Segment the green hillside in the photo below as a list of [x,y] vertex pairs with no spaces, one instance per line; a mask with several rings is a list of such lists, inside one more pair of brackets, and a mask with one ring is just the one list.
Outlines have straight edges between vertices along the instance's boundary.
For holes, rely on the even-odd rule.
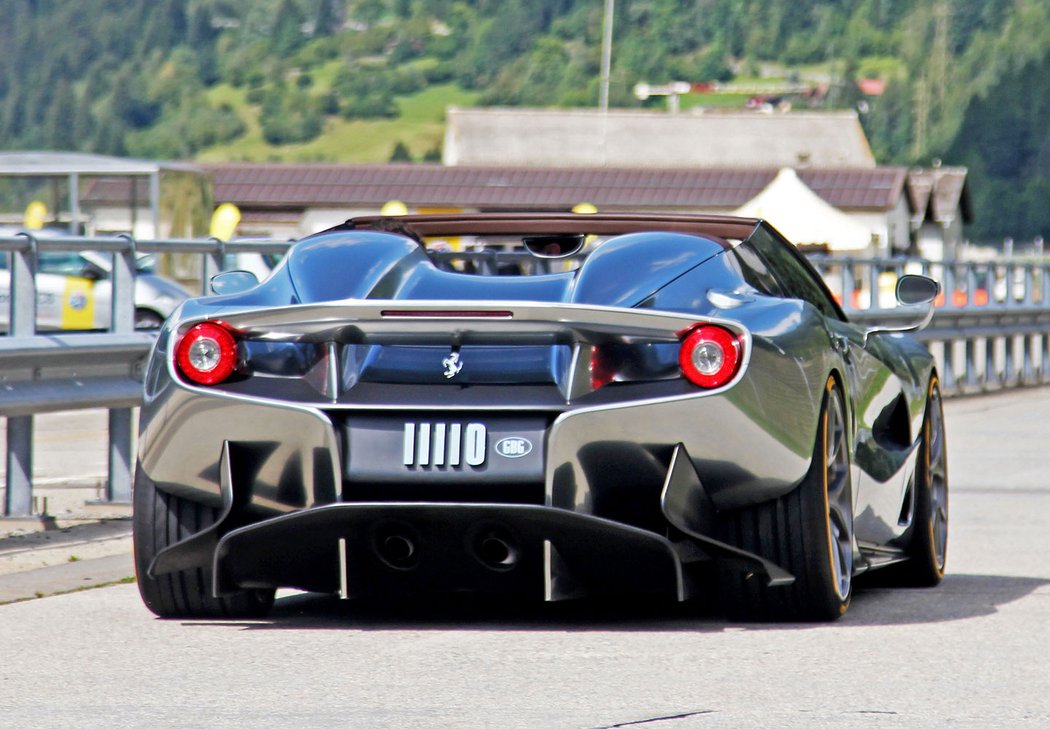
[[260,107],[246,103],[244,91],[222,84],[208,91],[209,102],[217,104],[227,103],[245,122],[245,132],[232,140],[201,149],[194,157],[200,161],[256,161],[260,160],[293,162],[314,161],[342,161],[366,163],[381,163],[389,160],[399,142],[405,146],[413,160],[439,156],[444,132],[444,117],[447,106],[472,106],[478,93],[467,91],[453,84],[437,84],[395,99],[399,113],[395,118],[377,120],[359,119],[345,119],[335,115],[327,116],[320,134],[315,138],[297,143],[271,144],[265,139],[259,119]]
[[[1,0],[7,33],[0,49],[0,149],[67,149],[167,159],[379,162],[438,159],[447,105],[591,106],[597,104],[603,1],[597,0],[43,0]],[[631,91],[637,83],[691,82],[681,105],[738,108],[765,102],[798,108],[858,109],[878,159],[883,163],[928,164],[935,159],[969,166],[978,218],[970,233],[977,238],[1050,236],[1050,143],[1044,107],[1050,102],[1050,4],[1036,0],[617,0],[610,99],[613,107],[665,106],[661,96],[640,102]]]

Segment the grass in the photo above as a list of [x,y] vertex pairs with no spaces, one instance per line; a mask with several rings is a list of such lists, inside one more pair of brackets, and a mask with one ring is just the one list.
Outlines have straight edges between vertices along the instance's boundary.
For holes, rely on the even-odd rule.
[[466,91],[453,84],[430,86],[419,93],[396,99],[402,113],[399,118],[386,120],[347,120],[337,117],[328,117],[322,136],[307,143],[277,146],[268,144],[262,137],[258,106],[247,103],[245,91],[222,84],[208,91],[211,103],[226,103],[236,110],[245,121],[248,130],[242,137],[232,142],[206,149],[196,156],[200,162],[239,161],[378,163],[387,162],[397,141],[403,141],[414,157],[420,158],[428,151],[440,146],[444,138],[445,111],[448,106],[473,106],[478,94]]
[[683,110],[699,107],[708,107],[744,109],[751,95],[747,94],[725,93],[721,94],[707,93],[691,93],[682,96],[680,103]]
[[313,84],[310,89],[311,92],[319,95],[328,93],[332,88],[333,84],[338,73],[341,68],[345,67],[345,62],[339,59],[334,59],[309,70],[309,74],[313,80]]

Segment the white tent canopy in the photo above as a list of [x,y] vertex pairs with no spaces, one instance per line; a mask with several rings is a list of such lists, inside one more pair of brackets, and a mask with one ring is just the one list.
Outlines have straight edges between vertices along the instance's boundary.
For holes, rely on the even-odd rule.
[[769,185],[757,195],[734,212],[738,215],[765,219],[790,240],[799,245],[826,245],[829,250],[839,252],[858,252],[871,250],[873,235],[871,231],[822,199],[800,179],[793,169],[783,167]]

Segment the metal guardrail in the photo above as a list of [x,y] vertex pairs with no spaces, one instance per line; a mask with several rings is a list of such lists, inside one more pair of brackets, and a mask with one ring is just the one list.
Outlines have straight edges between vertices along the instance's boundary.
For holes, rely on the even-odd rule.
[[[266,241],[172,240],[138,241],[127,235],[111,238],[45,237],[24,233],[0,239],[0,255],[9,255],[8,334],[0,337],[0,416],[7,418],[6,485],[1,516],[24,517],[32,515],[32,465],[34,414],[45,412],[97,407],[108,409],[109,460],[105,502],[129,503],[131,498],[134,408],[141,403],[143,370],[154,336],[134,329],[134,288],[136,253],[188,253],[202,255],[201,293],[206,293],[210,277],[221,270],[226,253],[283,253],[290,243]],[[37,287],[35,274],[38,251],[94,251],[112,254],[110,330],[106,332],[40,333],[36,330]]]
[[892,303],[895,280],[904,273],[920,273],[942,281],[942,290],[931,324],[916,335],[936,355],[943,391],[949,395],[979,393],[1004,388],[1050,383],[1050,259],[1005,258],[980,261],[953,261],[937,262],[914,258],[885,259],[813,256],[809,257],[837,297],[851,320],[873,324],[892,321],[895,317]]
[[892,308],[893,286],[897,278],[904,273],[918,273],[935,278],[942,283],[943,299],[937,303],[946,310],[959,309],[987,311],[987,307],[1022,308],[1038,304],[1050,304],[1050,259],[1007,258],[978,261],[953,261],[939,262],[903,257],[886,259],[820,256],[809,256],[810,260],[821,274],[847,311]]
[[[136,253],[191,253],[203,257],[200,291],[204,294],[210,277],[221,270],[225,254],[238,252],[281,254],[291,243],[274,241],[162,240],[139,241],[125,235],[113,238],[37,237],[21,234],[0,239],[0,255],[10,255],[9,332],[0,338],[0,415],[7,418],[7,476],[2,516],[30,516],[32,511],[32,454],[34,414],[52,411],[96,407],[109,409],[109,471],[104,500],[114,503],[131,502],[134,407],[140,403],[143,367],[154,337],[134,329],[134,263]],[[901,273],[925,273],[941,280],[946,293],[929,326],[918,334],[938,359],[945,394],[959,394],[1050,382],[1050,260],[935,263],[916,259],[865,259],[816,257],[812,258],[852,319],[869,324],[890,322],[903,315],[884,305],[892,298],[892,284]],[[113,257],[110,331],[86,333],[40,333],[36,332],[36,252],[85,250],[109,253]],[[482,273],[516,272],[535,273],[564,270],[566,261],[539,261],[526,253],[491,252],[435,253],[434,258],[448,265],[467,266]]]

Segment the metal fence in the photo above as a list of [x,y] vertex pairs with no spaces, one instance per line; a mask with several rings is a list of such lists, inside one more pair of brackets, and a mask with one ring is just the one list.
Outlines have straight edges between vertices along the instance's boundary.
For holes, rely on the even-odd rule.
[[[134,434],[134,409],[141,401],[142,375],[154,335],[134,329],[135,304],[134,297],[135,258],[138,253],[188,253],[202,256],[200,291],[207,294],[207,280],[221,269],[227,253],[284,253],[289,242],[255,241],[226,243],[216,240],[160,240],[140,241],[125,235],[112,238],[37,237],[28,232],[0,239],[0,256],[7,256],[7,335],[0,337],[0,416],[7,418],[6,479],[2,516],[30,516],[32,512],[32,465],[34,414],[84,408],[108,408],[109,460],[105,502],[130,503]],[[84,251],[95,251],[112,255],[110,327],[105,332],[49,333],[37,332],[37,253],[44,251]]]
[[810,258],[852,320],[872,324],[895,319],[894,289],[897,278],[904,273],[921,273],[941,281],[942,289],[931,324],[916,334],[937,357],[942,387],[946,394],[969,394],[1010,387],[1050,383],[1050,259],[1004,259],[936,262],[910,258],[876,259],[814,256]]
[[875,310],[893,307],[893,287],[898,277],[905,273],[917,273],[933,277],[942,283],[943,294],[938,303],[939,308],[987,311],[989,307],[1017,309],[1050,303],[1050,259],[1035,259],[1013,258],[978,261],[956,261],[936,262],[915,258],[894,258],[888,259],[810,256],[811,261],[847,310]]
[[[206,293],[209,278],[222,269],[224,257],[232,253],[282,254],[290,243],[270,241],[166,240],[139,241],[125,235],[112,238],[44,238],[23,234],[0,238],[0,255],[9,257],[8,332],[0,338],[0,416],[7,418],[7,467],[3,517],[32,515],[33,418],[37,413],[84,408],[106,408],[109,412],[109,470],[104,500],[113,503],[129,503],[131,496],[134,407],[140,403],[143,368],[154,336],[134,329],[134,294],[135,258],[137,253],[187,253],[201,256],[200,292]],[[888,322],[905,315],[894,310],[893,284],[902,273],[924,273],[940,280],[945,291],[929,327],[918,334],[938,359],[944,392],[955,394],[1050,382],[1050,260],[1004,260],[936,263],[917,259],[862,259],[814,257],[813,262],[852,319],[869,324]],[[92,250],[112,255],[110,328],[107,332],[36,332],[36,258],[39,251],[75,251]],[[534,273],[564,269],[565,261],[538,261],[524,252],[435,253],[446,265],[466,266],[483,273],[513,272]]]

